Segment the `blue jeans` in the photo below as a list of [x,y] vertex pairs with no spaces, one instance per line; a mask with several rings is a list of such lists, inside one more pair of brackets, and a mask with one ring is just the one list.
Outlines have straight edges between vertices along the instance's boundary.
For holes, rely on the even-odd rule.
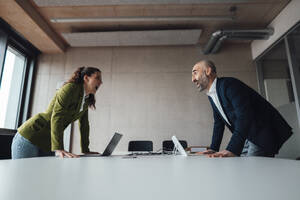
[[12,159],[28,158],[33,157],[54,156],[53,155],[55,154],[52,152],[44,152],[35,145],[21,135],[17,132],[13,139],[12,146],[11,144]]
[[243,148],[241,156],[255,156],[270,157],[274,157],[275,155],[264,151],[262,148],[256,145],[248,140],[247,139],[244,145],[244,148]]

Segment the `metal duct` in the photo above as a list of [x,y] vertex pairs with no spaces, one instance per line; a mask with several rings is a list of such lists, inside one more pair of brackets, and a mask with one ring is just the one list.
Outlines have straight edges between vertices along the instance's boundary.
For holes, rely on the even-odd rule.
[[213,33],[210,39],[205,47],[203,51],[204,54],[212,54],[217,53],[223,43],[226,39],[235,40],[263,40],[267,39],[274,33],[274,29],[256,29],[252,30],[220,30]]
[[223,42],[229,37],[225,35],[225,36],[220,37],[217,41],[213,47],[211,51],[212,54],[216,53],[220,48],[223,43]]

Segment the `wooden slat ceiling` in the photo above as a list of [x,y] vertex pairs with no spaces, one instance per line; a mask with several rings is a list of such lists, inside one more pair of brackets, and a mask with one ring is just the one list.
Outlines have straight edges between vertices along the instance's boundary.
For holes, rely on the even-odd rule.
[[2,18],[36,47],[41,51],[47,53],[59,53],[63,52],[66,48],[67,44],[59,34],[51,27],[47,21],[43,19],[37,10],[33,7],[31,3],[25,0],[0,0],[0,17]]
[[[108,0],[104,1],[106,5],[94,5],[91,3],[100,1],[85,0],[84,2],[90,2],[91,4],[80,5],[79,1],[72,1],[77,5],[56,6],[51,5],[51,2],[59,2],[59,0],[28,0],[32,5],[53,30],[61,37],[62,33],[92,32],[107,31],[149,30],[184,29],[202,29],[202,34],[199,40],[199,44],[205,44],[209,39],[212,33],[220,29],[240,29],[265,28],[291,0],[247,0],[223,1],[226,3],[217,3],[222,1],[214,0],[215,1],[203,1],[206,3],[194,3],[202,1],[187,1],[187,3],[174,4],[162,3],[160,5],[158,0],[151,4],[122,4],[116,5],[116,2],[122,1],[113,1],[115,5],[109,5]],[[137,22],[133,21],[127,22],[83,22],[53,23],[50,19],[73,18],[95,18],[108,17],[112,18],[116,17],[159,17],[163,16],[170,17],[217,16],[231,16],[230,8],[236,6],[235,20],[210,20],[188,21],[177,20],[171,21],[141,21]],[[49,3],[48,6],[43,5],[38,6],[40,2]],[[63,2],[71,2],[67,0]],[[162,0],[161,2],[166,2]]]

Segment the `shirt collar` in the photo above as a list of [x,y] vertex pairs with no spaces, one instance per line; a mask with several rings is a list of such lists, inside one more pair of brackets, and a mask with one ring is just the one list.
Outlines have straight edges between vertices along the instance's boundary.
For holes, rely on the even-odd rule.
[[[86,90],[85,92],[84,84],[82,84],[83,98],[84,99],[86,95]],[[81,94],[82,94],[82,93],[81,92]]]
[[206,94],[209,96],[215,93],[216,93],[216,89],[217,77],[216,77],[213,82],[209,90]]

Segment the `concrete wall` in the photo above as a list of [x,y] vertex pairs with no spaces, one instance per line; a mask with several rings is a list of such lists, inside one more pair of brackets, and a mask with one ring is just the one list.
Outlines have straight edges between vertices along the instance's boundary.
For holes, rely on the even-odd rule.
[[[152,140],[154,144],[154,150],[160,149],[162,141],[169,139],[175,134],[179,139],[186,139],[189,145],[210,145],[213,123],[212,111],[206,95],[198,92],[191,81],[191,70],[193,65],[201,59],[211,59],[216,63],[219,76],[232,76],[240,79],[252,87],[257,88],[256,72],[252,62],[250,45],[244,44],[240,45],[224,46],[220,54],[206,56],[202,55],[199,47],[189,46],[163,47],[133,47],[111,48],[70,48],[65,54],[53,55],[44,54],[40,57],[38,67],[37,76],[34,93],[32,114],[44,111],[54,94],[57,83],[67,79],[76,68],[83,65],[96,66],[102,69],[104,83],[96,95],[96,111],[90,111],[89,117],[91,129],[90,137],[91,141],[91,150],[98,151],[103,151],[112,135],[115,131],[125,134],[116,151],[127,151],[128,140]],[[78,127],[76,122],[74,130],[73,152],[80,153]],[[226,131],[222,148],[226,146],[231,133]]]

